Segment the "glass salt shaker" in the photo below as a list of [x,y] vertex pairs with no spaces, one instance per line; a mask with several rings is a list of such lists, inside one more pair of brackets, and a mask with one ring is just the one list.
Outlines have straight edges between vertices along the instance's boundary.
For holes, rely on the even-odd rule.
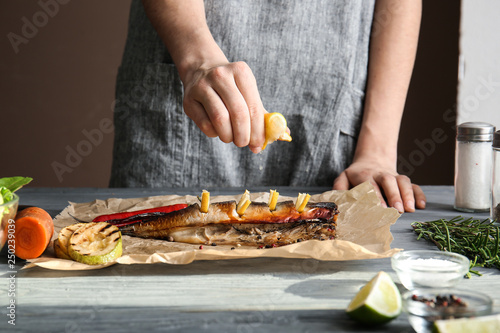
[[492,197],[491,214],[491,218],[500,222],[500,130],[494,133],[493,141],[492,145],[493,151],[493,162],[492,169],[493,167],[492,180]]
[[466,122],[457,126],[456,148],[455,155],[455,177],[454,181],[455,189],[455,200],[454,209],[465,212],[488,212],[491,208],[491,181],[492,159],[492,143],[495,127],[491,124],[480,122]]

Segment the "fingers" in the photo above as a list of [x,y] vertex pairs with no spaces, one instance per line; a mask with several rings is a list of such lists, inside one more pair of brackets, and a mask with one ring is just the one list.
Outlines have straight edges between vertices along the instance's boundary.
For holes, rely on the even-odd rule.
[[426,197],[422,189],[418,185],[414,184],[412,184],[414,196],[415,196],[416,207],[419,209],[425,209],[426,205]]
[[264,123],[264,115],[265,111],[258,90],[255,78],[250,69],[246,64],[240,62],[235,64],[238,70],[238,75],[235,76],[235,82],[245,101],[250,118],[250,126],[251,130],[250,135],[249,147],[254,153],[258,153],[263,145],[265,136]]
[[375,181],[373,173],[366,169],[357,169],[355,166],[352,170],[351,167],[346,170],[340,174],[334,182],[334,190],[345,190],[351,188],[351,186],[356,186],[364,182],[369,182],[373,185],[376,194],[380,202],[383,207],[387,207],[387,205],[380,188],[378,183]]
[[205,111],[204,107],[198,102],[194,101],[189,101],[185,100],[183,104],[186,115],[195,123],[206,136],[211,137],[217,137],[218,135],[215,129],[212,125],[212,123],[208,116],[208,115]]
[[[348,190],[351,186],[351,184],[346,172],[344,170],[334,181],[333,190]],[[358,185],[366,181],[370,181],[370,182],[374,187],[381,204],[383,207],[387,207],[387,205],[384,198],[378,185],[373,179],[367,178],[358,178],[357,182],[356,180],[356,185]]]
[[236,79],[240,74],[237,68],[217,67],[209,74],[209,79],[212,83],[212,87],[216,93],[219,101],[208,101],[213,103],[207,103],[206,108],[210,118],[217,132],[225,136],[223,137],[219,136],[223,142],[227,143],[232,142],[239,147],[243,147],[248,145],[250,141],[250,134],[251,130],[250,123],[250,116],[247,104],[241,91],[236,84]]
[[333,189],[334,190],[347,190],[351,187],[350,186],[349,180],[345,171],[344,171],[334,180]]
[[373,186],[374,186],[376,194],[379,199],[380,203],[382,207],[387,208],[387,204],[385,199],[382,193],[382,191],[378,184],[374,181],[372,180],[370,181]]
[[[223,142],[228,143],[233,141],[233,134],[231,127],[229,115],[223,102],[214,90],[202,84],[194,89],[193,93],[195,94],[196,98],[185,102],[184,105],[185,112],[207,136],[214,137],[218,136]],[[213,133],[216,135],[209,135],[207,133]]]
[[424,209],[426,204],[426,198],[422,190],[418,185],[412,184],[410,180],[407,176],[398,174],[388,169],[376,167],[369,163],[363,162],[355,162],[340,174],[335,180],[333,186],[333,190],[344,190],[368,181],[374,186],[377,195],[383,207],[392,206],[401,213],[408,212],[414,212],[416,208],[420,209]]
[[411,181],[407,176],[401,175],[393,176],[384,177],[385,179],[381,181],[381,187],[387,199],[389,206],[396,208],[400,213],[407,212],[414,212],[416,208],[421,209],[425,209],[426,203],[426,198],[424,193],[420,186],[411,183]]
[[210,137],[218,136],[220,140],[226,143],[232,142],[239,147],[249,146],[252,151],[258,152],[264,141],[264,125],[263,116],[265,111],[261,102],[255,79],[249,67],[244,62],[238,62],[216,67],[205,71],[198,75],[192,84],[185,86],[184,108],[185,112],[206,135]]

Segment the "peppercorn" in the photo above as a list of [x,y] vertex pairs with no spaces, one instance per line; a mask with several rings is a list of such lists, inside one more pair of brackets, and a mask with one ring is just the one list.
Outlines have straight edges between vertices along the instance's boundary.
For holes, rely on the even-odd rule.
[[421,302],[433,308],[446,307],[465,307],[468,305],[458,297],[452,294],[448,295],[438,295],[434,298],[428,299],[424,297],[420,297],[416,295],[412,295],[412,300]]

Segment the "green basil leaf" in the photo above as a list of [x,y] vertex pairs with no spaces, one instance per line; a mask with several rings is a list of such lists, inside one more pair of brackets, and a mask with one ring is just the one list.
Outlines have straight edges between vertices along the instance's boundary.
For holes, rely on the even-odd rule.
[[18,190],[23,186],[31,182],[33,178],[27,177],[7,177],[5,178],[0,178],[0,188],[4,187],[13,193],[14,192]]

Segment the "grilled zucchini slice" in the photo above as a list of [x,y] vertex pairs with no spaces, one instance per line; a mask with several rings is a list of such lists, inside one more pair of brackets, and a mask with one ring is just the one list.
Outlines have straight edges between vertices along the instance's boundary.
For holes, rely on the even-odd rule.
[[71,260],[71,257],[69,256],[68,249],[69,240],[72,234],[81,227],[85,225],[85,223],[78,223],[70,225],[64,228],[59,232],[58,237],[53,243],[55,253],[58,258]]
[[117,227],[105,222],[94,222],[86,224],[78,229],[71,235],[68,247],[69,256],[74,260],[85,264],[94,265],[103,264],[114,260],[122,255],[122,239],[120,230]]

